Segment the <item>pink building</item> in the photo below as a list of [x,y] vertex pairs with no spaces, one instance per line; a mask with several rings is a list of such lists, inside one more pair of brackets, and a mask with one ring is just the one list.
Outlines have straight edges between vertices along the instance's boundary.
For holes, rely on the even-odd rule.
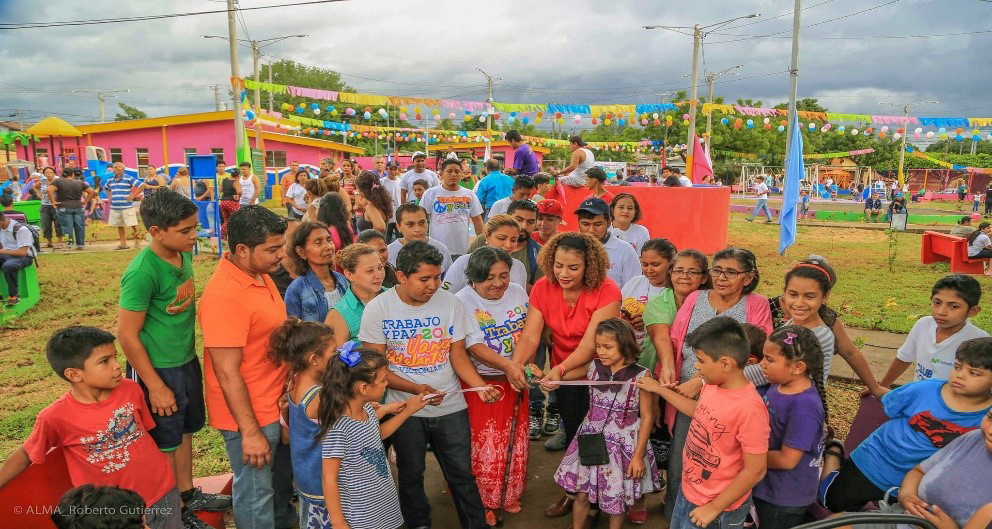
[[[171,167],[186,163],[186,156],[194,154],[214,154],[230,166],[236,165],[233,111],[220,111],[77,126],[83,134],[83,145],[105,148],[109,162],[123,162],[126,167],[133,170],[145,165]],[[293,161],[315,166],[324,158],[332,158],[338,161],[345,157],[364,155],[363,148],[322,139],[290,135],[262,130],[261,136],[266,155],[266,167],[271,181],[275,172],[283,170]],[[248,130],[250,147],[256,148],[258,140],[255,130]]]

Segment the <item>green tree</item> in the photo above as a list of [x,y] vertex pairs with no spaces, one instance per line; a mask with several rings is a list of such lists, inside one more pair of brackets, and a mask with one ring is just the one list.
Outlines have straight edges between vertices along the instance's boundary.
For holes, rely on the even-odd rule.
[[148,117],[146,113],[134,107],[120,101],[118,105],[123,113],[115,113],[115,121],[121,121],[139,119],[143,119]]

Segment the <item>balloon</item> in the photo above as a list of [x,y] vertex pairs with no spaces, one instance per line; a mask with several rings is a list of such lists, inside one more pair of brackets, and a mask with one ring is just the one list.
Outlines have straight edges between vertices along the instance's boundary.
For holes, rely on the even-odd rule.
[[522,123],[526,125],[529,121],[529,117],[526,117],[526,116],[521,119]]
[[770,123],[770,119],[767,117],[766,116],[763,120],[764,125],[765,124],[769,124]]
[[455,120],[456,116],[455,112],[451,112],[448,114],[448,118],[453,120],[454,118]]
[[729,119],[725,117],[720,120],[721,124],[726,125],[729,123]]
[[658,120],[659,118],[659,114],[657,113],[653,113],[651,117],[652,117],[653,120]]
[[646,126],[648,125],[648,121],[646,118],[642,118],[641,120],[641,124],[642,126]]
[[777,130],[780,132],[783,132],[785,130],[785,126],[781,125],[779,125]]
[[932,131],[928,131],[925,136],[926,136],[927,139],[931,139],[934,137],[935,133]]
[[367,120],[371,119],[372,116],[370,111],[365,111],[363,115],[363,118]]
[[319,115],[321,114],[321,110],[319,108],[316,108],[312,110],[314,115]]

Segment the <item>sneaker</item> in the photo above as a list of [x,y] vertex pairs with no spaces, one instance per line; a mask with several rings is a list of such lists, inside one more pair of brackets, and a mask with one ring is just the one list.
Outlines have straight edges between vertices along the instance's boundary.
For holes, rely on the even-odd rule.
[[231,496],[219,494],[211,494],[203,493],[201,487],[195,487],[181,494],[185,507],[192,511],[224,511],[231,508],[232,504]]
[[212,529],[208,525],[196,516],[193,510],[184,507],[181,511],[181,519],[184,529]]
[[564,430],[559,429],[557,433],[547,440],[544,446],[546,450],[551,451],[557,451],[565,449],[567,447],[566,436]]
[[542,414],[536,414],[532,412],[529,417],[529,440],[538,440],[541,436],[542,430],[542,426],[544,418]]
[[556,413],[548,413],[544,424],[543,433],[550,436],[555,434],[560,431],[560,415]]

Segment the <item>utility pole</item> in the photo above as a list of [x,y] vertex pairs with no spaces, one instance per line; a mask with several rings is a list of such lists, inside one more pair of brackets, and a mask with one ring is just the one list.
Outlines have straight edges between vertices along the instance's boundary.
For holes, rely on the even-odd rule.
[[686,30],[692,30],[693,42],[693,49],[691,79],[691,91],[689,99],[689,124],[687,133],[686,164],[686,175],[691,178],[692,172],[693,159],[698,91],[698,72],[700,52],[703,40],[708,32],[713,31],[738,20],[759,17],[758,13],[730,19],[705,26],[697,24],[691,27],[681,26],[647,25],[642,27],[647,30],[664,29],[687,35]]
[[101,123],[105,123],[105,101],[108,96],[112,97],[116,97],[115,93],[130,92],[129,88],[122,90],[103,91],[83,90],[73,90],[74,93],[86,93],[96,95],[99,103],[99,114]]
[[[740,68],[744,65],[738,65],[719,72],[707,74],[705,78],[708,84],[708,96],[707,103],[713,104],[714,94],[714,83],[719,77],[738,68]],[[711,145],[712,117],[712,108],[711,111],[707,113],[706,126],[706,133],[705,144],[708,150]]]
[[[274,108],[274,97],[271,89],[268,93],[268,109],[271,114]],[[272,72],[272,63],[271,60],[268,64],[268,83],[271,85],[273,81]]]
[[234,113],[235,129],[236,161],[239,163],[245,148],[245,132],[240,101],[240,91],[237,85],[237,81],[240,77],[240,73],[238,61],[237,38],[237,30],[235,18],[235,0],[227,0],[228,35],[232,82],[232,98]]
[[213,90],[214,94],[215,107],[215,111],[221,111],[220,92],[220,85],[212,85],[209,87]]
[[904,113],[904,125],[902,134],[898,170],[898,184],[901,189],[905,182],[904,169],[904,164],[906,148],[906,137],[908,133],[909,117],[910,107],[918,105],[931,104],[937,104],[939,101],[926,101],[915,103],[900,103],[882,102],[891,106],[902,106]]
[[[788,107],[787,141],[786,152],[784,167],[789,167],[789,162],[788,156],[791,151],[791,145],[794,125],[796,121],[797,103],[798,75],[798,65],[800,37],[801,0],[795,0],[794,4],[791,59],[790,68],[790,93]],[[798,175],[798,179],[801,181],[805,175]]]

